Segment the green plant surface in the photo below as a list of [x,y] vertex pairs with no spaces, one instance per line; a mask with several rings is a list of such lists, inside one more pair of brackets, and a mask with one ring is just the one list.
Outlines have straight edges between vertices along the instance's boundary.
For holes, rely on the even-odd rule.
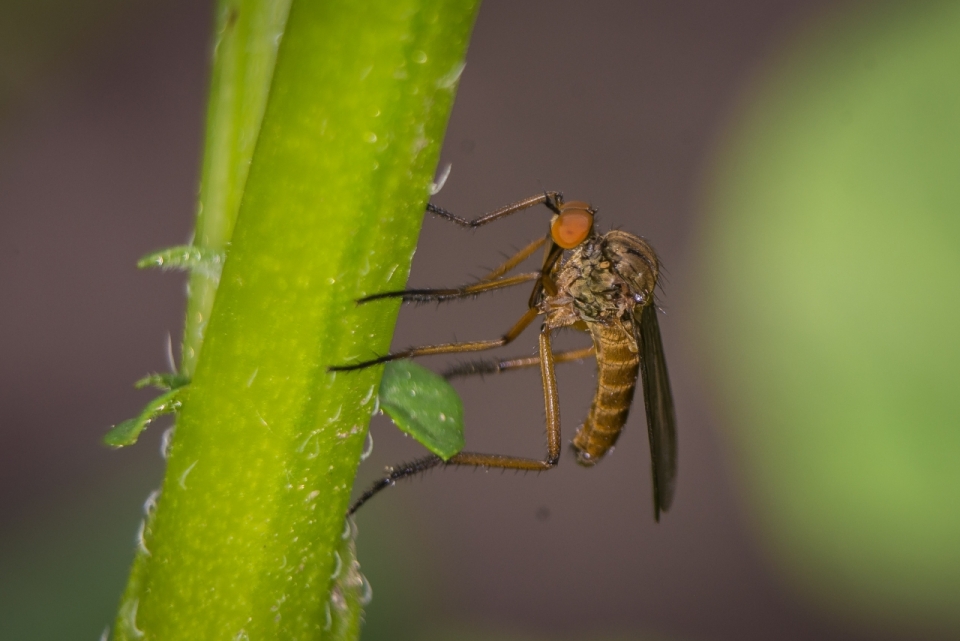
[[[217,90],[211,104],[197,244],[213,252],[230,241],[209,322],[186,328],[182,374],[190,376],[189,362],[200,355],[179,415],[158,507],[148,518],[114,631],[117,639],[272,639],[357,638],[363,589],[358,574],[344,580],[346,549],[344,515],[383,368],[329,374],[328,366],[364,359],[388,349],[399,303],[356,306],[358,297],[404,286],[478,3],[449,0],[397,0],[363,3],[293,0],[276,60],[269,96],[233,232],[223,223],[214,234],[207,229],[212,203],[227,200],[237,184],[242,157],[236,140],[216,146],[221,126],[237,135],[243,128],[218,122],[235,111],[216,109]],[[218,25],[220,41],[245,19],[244,9],[223,5]],[[207,172],[213,154],[228,154],[228,175],[219,182]],[[187,320],[211,293],[197,290],[194,274]],[[227,72],[215,69],[214,84]]]
[[955,3],[866,7],[801,39],[770,73],[720,158],[705,232],[702,271],[705,284],[698,334],[706,337],[712,373],[738,456],[735,462],[774,559],[798,587],[833,610],[877,622],[906,622],[912,629],[945,628],[952,639],[960,628],[960,334],[960,180],[960,7]]
[[[190,276],[180,372],[189,379],[193,376],[218,286],[220,270],[205,269],[213,262],[218,266],[232,236],[268,97],[279,43],[283,34],[291,0],[219,0],[213,46],[214,58],[207,112],[207,123],[196,227],[191,251],[181,252],[180,261],[173,261],[178,268],[186,265],[194,267]],[[142,258],[138,266],[168,266],[176,252],[167,250]]]
[[401,430],[417,440],[433,453],[445,460],[458,453],[464,446],[463,406],[459,396],[444,378],[411,361],[402,360],[388,363],[385,369],[379,390],[380,407]]

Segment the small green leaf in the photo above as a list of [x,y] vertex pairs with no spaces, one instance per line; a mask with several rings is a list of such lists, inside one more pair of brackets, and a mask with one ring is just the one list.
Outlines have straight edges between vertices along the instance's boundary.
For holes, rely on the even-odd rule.
[[184,245],[167,248],[147,255],[138,260],[137,266],[142,269],[147,268],[160,268],[166,270],[180,270],[200,273],[218,280],[225,257],[223,253],[191,245]]
[[408,360],[389,362],[385,368],[379,392],[380,406],[401,430],[414,438],[432,452],[446,461],[464,447],[463,413],[462,404],[456,391],[446,380],[431,371]]
[[173,389],[159,396],[146,405],[139,416],[122,422],[111,429],[104,438],[104,443],[112,447],[120,447],[131,445],[136,442],[140,434],[148,425],[152,421],[162,415],[177,412],[182,404],[181,396],[183,388]]
[[190,383],[190,379],[179,373],[151,373],[139,380],[133,385],[137,389],[142,389],[151,386],[165,391],[178,389]]

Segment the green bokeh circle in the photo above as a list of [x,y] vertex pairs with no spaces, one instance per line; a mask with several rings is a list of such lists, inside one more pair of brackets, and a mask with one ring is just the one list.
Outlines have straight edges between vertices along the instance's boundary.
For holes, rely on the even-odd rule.
[[697,316],[723,421],[736,446],[738,474],[772,556],[796,583],[839,609],[914,625],[960,629],[960,4],[901,4],[889,11],[866,5],[858,15],[813,25],[768,72],[717,157],[701,242],[703,295]]

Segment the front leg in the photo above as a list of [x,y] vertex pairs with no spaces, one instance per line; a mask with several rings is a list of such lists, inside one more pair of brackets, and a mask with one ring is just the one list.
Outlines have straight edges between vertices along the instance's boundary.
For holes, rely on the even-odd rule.
[[535,280],[539,277],[539,273],[529,273],[507,278],[502,277],[511,271],[546,243],[547,237],[541,237],[523,248],[481,279],[477,283],[456,288],[436,289],[412,289],[375,294],[359,299],[358,304],[389,298],[402,298],[403,302],[426,302],[435,301],[439,302],[466,297],[516,285]]
[[554,213],[559,213],[560,207],[563,203],[563,197],[560,192],[546,192],[505,206],[472,220],[461,217],[430,203],[426,207],[427,211],[442,217],[463,227],[476,228],[517,212],[542,204],[549,208]]
[[496,280],[478,283],[457,288],[437,289],[413,289],[375,294],[359,299],[357,303],[362,304],[382,299],[395,298],[401,298],[403,303],[414,302],[418,303],[433,302],[443,302],[472,296],[537,280],[541,275],[537,272],[530,272]]

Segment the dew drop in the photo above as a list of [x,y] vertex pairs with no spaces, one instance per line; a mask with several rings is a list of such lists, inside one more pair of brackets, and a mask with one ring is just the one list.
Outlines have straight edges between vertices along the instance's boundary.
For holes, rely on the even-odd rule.
[[179,484],[182,489],[187,489],[185,483],[187,477],[192,471],[197,464],[198,460],[192,463],[181,475],[179,479]]
[[359,599],[360,605],[367,606],[372,600],[372,586],[365,576],[361,572],[360,577],[362,587],[362,591]]
[[333,580],[337,579],[342,569],[343,563],[342,559],[340,555],[337,551],[333,552],[335,559],[335,567],[331,577],[332,581]]
[[361,401],[361,406],[365,406],[369,402],[373,396],[374,392],[374,388],[375,387],[371,386],[367,393]]
[[149,494],[143,506],[144,515],[149,519],[154,513],[156,511],[157,503],[161,493],[161,489],[156,489]]
[[136,625],[136,616],[139,603],[139,599],[133,599],[125,604],[121,608],[122,613],[121,618],[128,633],[128,635],[138,639],[143,637],[144,633]]
[[373,441],[371,433],[368,430],[366,437],[364,449],[360,456],[360,462],[365,461],[369,457],[372,452],[373,448]]
[[172,444],[172,440],[176,426],[171,426],[162,433],[160,444],[160,453],[162,458],[166,460],[170,454]]
[[327,420],[328,425],[333,423],[337,421],[340,417],[342,409],[342,404],[338,406],[337,410],[334,415]]
[[447,163],[443,168],[435,181],[431,182],[429,189],[430,195],[436,195],[441,191],[451,172],[452,168],[452,163]]
[[152,556],[149,550],[146,546],[145,540],[146,524],[146,520],[141,520],[141,522],[136,537],[138,550],[143,554],[147,556]]
[[168,331],[167,335],[166,346],[166,355],[169,367],[172,372],[178,372],[173,351],[172,335]]
[[450,89],[454,87],[462,74],[465,67],[465,62],[459,62],[445,75],[437,81],[438,87],[444,89]]
[[[306,457],[311,460],[315,458],[319,455],[320,446],[317,432],[313,432],[305,439],[298,449],[301,452],[306,452]],[[307,450],[308,446],[312,443],[312,449]]]

